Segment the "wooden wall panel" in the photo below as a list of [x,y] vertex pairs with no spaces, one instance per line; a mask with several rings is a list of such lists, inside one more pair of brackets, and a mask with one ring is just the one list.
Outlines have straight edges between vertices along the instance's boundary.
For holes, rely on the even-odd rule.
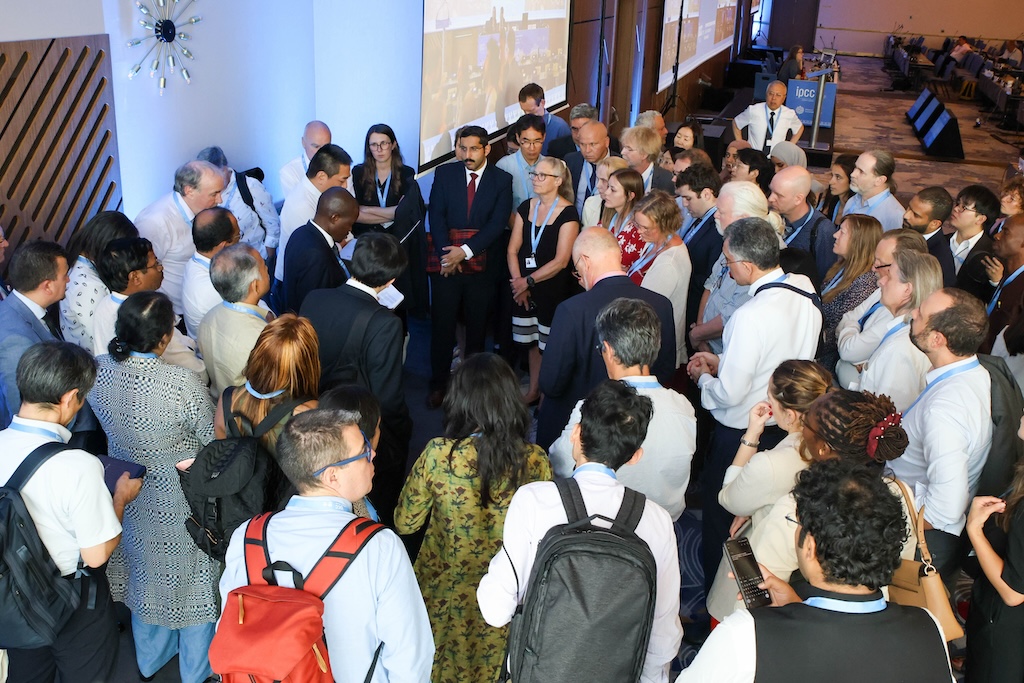
[[27,239],[44,238],[66,244],[72,233],[100,210],[119,210],[122,204],[108,35],[77,37],[0,43],[0,221],[13,247]]

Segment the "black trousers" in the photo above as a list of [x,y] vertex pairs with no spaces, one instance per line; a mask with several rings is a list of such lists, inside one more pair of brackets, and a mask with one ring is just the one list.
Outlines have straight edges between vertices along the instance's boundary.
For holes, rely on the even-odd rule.
[[466,347],[464,351],[467,356],[483,351],[486,335],[486,326],[493,299],[493,272],[486,271],[472,274],[458,273],[445,277],[437,273],[430,276],[432,292],[431,313],[431,388],[435,390],[446,388],[452,359],[452,350],[456,342],[456,326],[461,307],[466,330]]
[[59,634],[57,640],[52,646],[35,649],[9,649],[9,683],[54,683],[58,674],[61,683],[109,683],[113,678],[118,655],[119,635],[115,613],[104,568],[93,569],[94,575],[72,580],[80,590],[81,603]]
[[[720,505],[718,497],[723,485],[725,473],[733,461],[745,430],[727,427],[715,421],[701,479],[702,501],[702,547],[705,593],[709,593],[723,555],[723,545],[729,536],[729,529],[735,516]],[[776,426],[767,426],[761,436],[758,450],[767,450],[773,448],[786,436],[785,432]]]

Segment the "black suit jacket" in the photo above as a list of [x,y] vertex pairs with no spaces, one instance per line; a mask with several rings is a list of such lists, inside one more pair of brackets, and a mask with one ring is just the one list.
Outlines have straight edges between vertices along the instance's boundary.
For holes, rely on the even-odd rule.
[[662,324],[662,342],[660,352],[651,371],[664,386],[675,372],[676,339],[672,305],[666,297],[640,287],[623,275],[602,279],[590,290],[572,297],[558,305],[555,312],[541,367],[540,385],[544,398],[538,420],[537,443],[547,449],[561,433],[577,401],[583,398],[599,383],[607,379],[606,369],[597,349],[598,341],[595,331],[595,322],[598,314],[607,304],[620,297],[641,299],[652,305]]
[[[568,163],[569,155],[574,154],[579,154],[577,147],[573,141],[570,133],[570,135],[557,138],[550,143],[548,150],[548,156],[554,156],[563,159]],[[620,144],[617,138],[609,136],[609,148],[613,156],[618,156],[620,151]]]
[[944,234],[940,229],[927,240],[928,249],[930,254],[936,257],[939,262],[941,268],[944,287],[955,287],[957,279],[953,256],[949,244],[950,235]]
[[315,289],[334,288],[344,283],[347,277],[333,250],[311,221],[295,230],[289,239],[284,256],[284,307],[286,311],[295,312],[299,311],[307,294]]
[[[574,193],[579,186],[580,178],[584,165],[584,158],[580,152],[572,152],[566,156],[564,160],[568,166],[573,182],[573,187]],[[610,150],[610,156],[619,156],[616,152]],[[596,193],[596,181],[595,183],[595,195]]]
[[[512,176],[489,162],[478,180],[471,214],[467,216],[467,194],[466,169],[464,165],[452,163],[437,167],[431,189],[428,212],[430,230],[434,248],[440,260],[444,255],[443,248],[451,245],[449,230],[472,228],[479,232],[466,242],[475,255],[485,253],[496,241],[505,229],[512,210]],[[504,258],[504,254],[496,254],[495,258]]]
[[984,256],[993,256],[993,240],[988,234],[983,232],[981,237],[968,254],[965,261],[956,277],[956,287],[972,294],[986,304],[990,301],[995,289],[989,282],[987,273],[982,262]]
[[697,320],[699,305],[705,289],[705,284],[722,251],[723,239],[716,228],[714,216],[705,216],[706,220],[697,233],[686,246],[689,252],[692,265],[692,273],[688,288],[686,318],[686,330]]
[[654,170],[652,178],[651,189],[659,189],[667,192],[670,196],[674,196],[675,190],[675,186],[673,173],[662,168],[655,163]]

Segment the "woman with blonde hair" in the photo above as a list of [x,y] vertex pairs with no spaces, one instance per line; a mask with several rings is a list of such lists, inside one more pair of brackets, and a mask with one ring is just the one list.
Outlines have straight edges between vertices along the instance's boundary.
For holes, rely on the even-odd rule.
[[597,163],[595,172],[597,193],[586,199],[583,206],[581,217],[581,227],[593,227],[601,224],[601,220],[604,209],[604,195],[607,190],[609,179],[612,172],[629,167],[621,157],[609,156]]
[[834,374],[839,358],[836,333],[838,324],[845,313],[855,308],[868,298],[877,289],[877,277],[872,269],[876,247],[883,234],[881,225],[874,217],[858,214],[852,214],[844,217],[836,233],[833,251],[839,257],[824,277],[821,291],[823,320],[822,332],[824,341],[820,362]]
[[645,244],[639,233],[633,214],[635,204],[644,196],[642,176],[630,167],[610,173],[608,187],[604,194],[604,209],[600,225],[606,228],[615,236],[621,251],[621,261],[624,270],[628,270],[638,258]]

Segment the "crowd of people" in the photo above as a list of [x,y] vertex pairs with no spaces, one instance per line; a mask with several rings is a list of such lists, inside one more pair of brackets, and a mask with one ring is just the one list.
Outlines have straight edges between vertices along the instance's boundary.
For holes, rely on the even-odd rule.
[[[117,212],[99,212],[68,244],[27,241],[12,254],[0,309],[0,377],[7,429],[0,432],[2,482],[41,444],[58,441],[71,447],[47,460],[20,493],[59,572],[84,598],[51,644],[7,651],[10,681],[111,680],[119,648],[113,601],[128,606],[139,675],[148,681],[177,654],[183,683],[218,680],[208,655],[228,594],[248,583],[246,523],[233,531],[223,563],[198,547],[185,523],[193,515],[179,479],[209,443],[241,433],[256,435],[266,461],[264,549],[282,586],[311,571],[347,524],[363,517],[384,523],[323,600],[324,637],[337,681],[495,681],[509,654],[505,646],[548,531],[571,520],[554,479],[572,479],[586,512],[611,519],[639,491],[634,530],[653,556],[656,590],[640,681],[667,681],[685,631],[715,628],[681,681],[812,680],[837,667],[864,672],[866,651],[893,679],[947,681],[952,673],[942,627],[922,609],[887,604],[882,594],[898,565],[918,551],[910,522],[921,508],[934,566],[951,589],[965,569],[977,577],[967,625],[967,666],[971,681],[1021,680],[1024,658],[1015,654],[1024,592],[1020,507],[1024,486],[1016,424],[1024,397],[1024,183],[921,189],[903,206],[896,197],[896,160],[882,148],[836,157],[823,184],[808,171],[796,114],[784,106],[786,83],[773,82],[766,99],[738,115],[721,168],[714,169],[696,120],[669,127],[658,112],[645,112],[614,141],[591,104],[573,106],[566,124],[545,111],[544,91],[532,83],[519,93],[524,116],[508,131],[509,154],[496,152],[485,129],[468,125],[456,133],[454,162],[439,166],[425,198],[389,125],[369,128],[360,165],[314,120],[302,131],[302,154],[280,170],[286,196],[279,212],[256,172],[234,171],[216,146],[178,168],[172,190],[131,219]],[[402,376],[409,316],[427,316],[431,322],[429,408],[443,410],[443,434],[431,439],[407,472],[412,425]],[[706,610],[680,615],[680,518],[699,501]],[[722,549],[727,538],[748,539],[776,608],[744,608]],[[108,484],[93,453],[145,468]],[[978,557],[965,560],[964,538]]]

